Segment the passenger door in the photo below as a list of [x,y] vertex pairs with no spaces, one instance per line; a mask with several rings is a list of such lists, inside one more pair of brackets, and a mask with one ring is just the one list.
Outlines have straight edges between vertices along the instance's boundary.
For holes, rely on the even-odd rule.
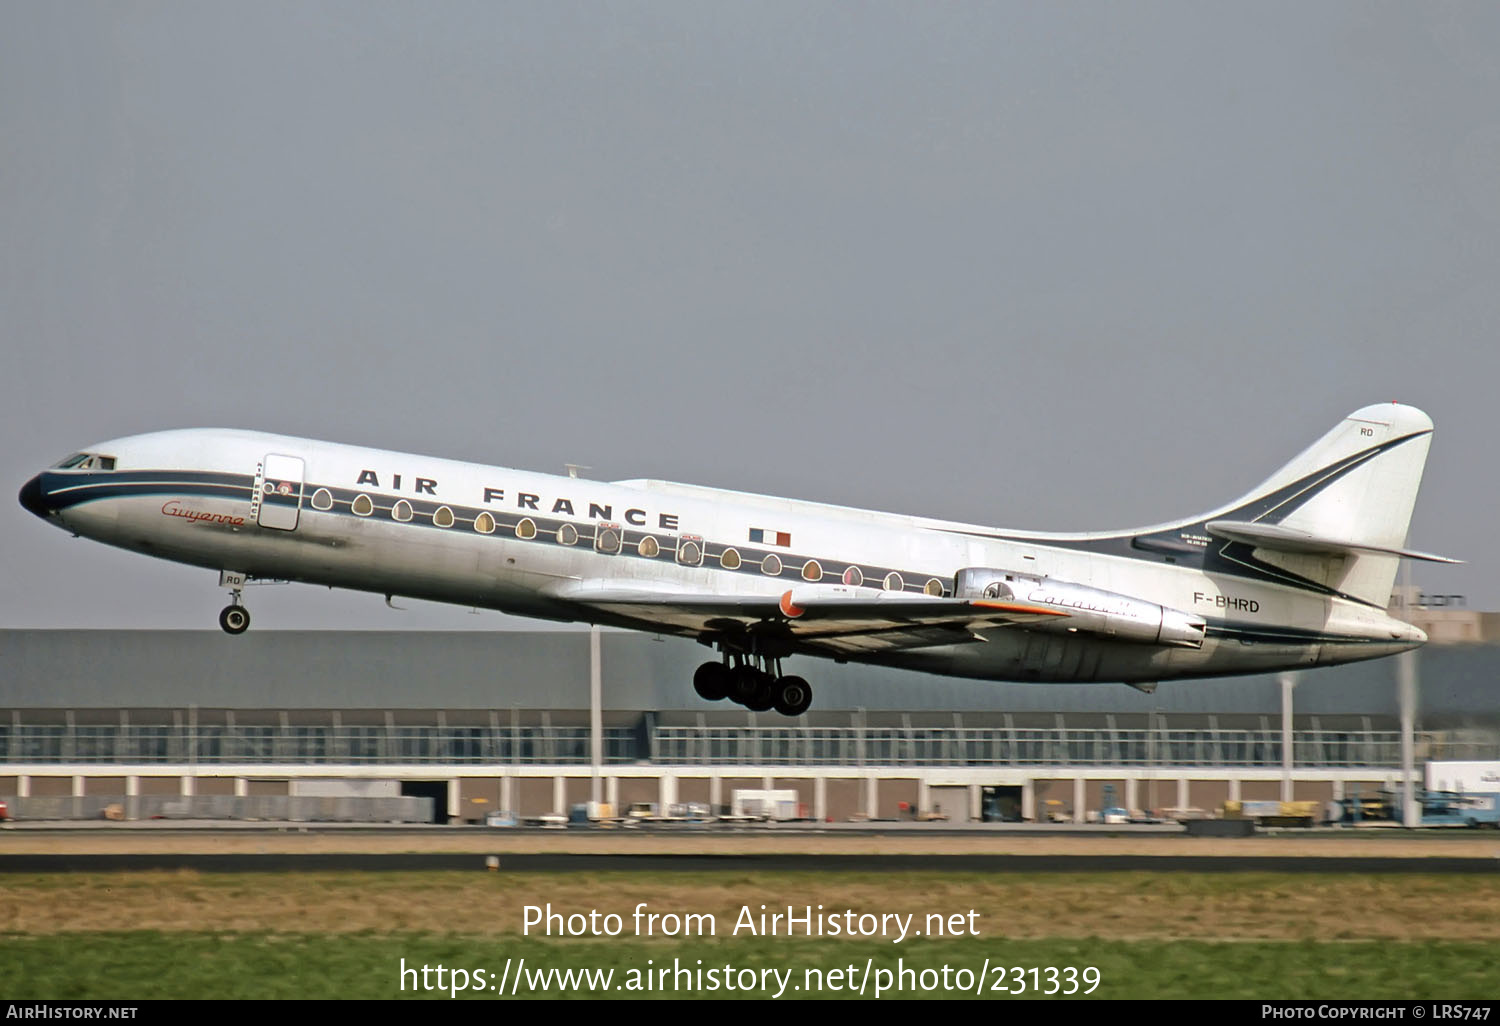
[[257,472],[256,518],[259,525],[266,528],[289,531],[297,527],[303,498],[304,462],[301,458],[278,454],[267,454]]

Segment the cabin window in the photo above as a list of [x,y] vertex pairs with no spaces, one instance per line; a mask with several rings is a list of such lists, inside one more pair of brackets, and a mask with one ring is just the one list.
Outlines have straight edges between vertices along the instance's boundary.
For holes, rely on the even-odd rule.
[[333,505],[333,498],[330,491],[325,488],[319,488],[314,493],[311,499],[311,504],[314,509],[325,511],[331,509]]
[[614,554],[620,551],[622,543],[621,535],[617,524],[598,524],[595,530],[595,549],[601,553]]
[[738,569],[741,565],[741,557],[735,548],[727,548],[721,554],[719,558],[720,564],[722,568],[730,570]]
[[654,558],[658,556],[660,551],[660,545],[654,537],[647,536],[639,542],[637,547],[639,555],[648,558]]
[[811,582],[816,582],[821,580],[823,572],[819,563],[815,560],[808,560],[804,565],[802,569],[802,576],[804,580]]
[[481,512],[476,518],[473,526],[476,531],[483,534],[490,534],[494,532],[496,528],[496,523],[493,516],[487,512]]
[[761,563],[761,569],[762,573],[772,576],[779,576],[782,570],[782,565],[780,559],[774,554],[768,554],[763,559]]
[[403,499],[397,502],[392,508],[392,518],[397,521],[402,522],[409,522],[413,517],[413,510],[411,505],[407,500]]
[[896,572],[891,572],[884,579],[883,586],[886,591],[901,591],[904,587],[904,582],[900,574]]
[[929,579],[924,588],[925,593],[930,596],[941,597],[944,593],[944,587],[942,582],[936,578]]
[[432,514],[432,520],[435,526],[445,528],[452,527],[455,521],[454,513],[448,506],[441,506]]
[[530,540],[535,538],[537,534],[537,528],[535,522],[529,518],[523,518],[515,525],[515,533],[518,538],[524,540]]
[[351,508],[352,512],[359,516],[369,516],[374,510],[374,506],[372,501],[368,495],[360,494],[355,498],[351,504]]
[[557,541],[561,544],[567,546],[572,546],[576,544],[579,536],[576,528],[570,524],[564,524],[557,530]]
[[860,587],[863,583],[863,575],[861,571],[858,567],[852,566],[845,570],[842,576],[842,580],[845,585],[853,587]]
[[704,554],[700,541],[695,538],[685,537],[679,540],[676,552],[676,559],[678,563],[690,566],[698,566],[702,564]]

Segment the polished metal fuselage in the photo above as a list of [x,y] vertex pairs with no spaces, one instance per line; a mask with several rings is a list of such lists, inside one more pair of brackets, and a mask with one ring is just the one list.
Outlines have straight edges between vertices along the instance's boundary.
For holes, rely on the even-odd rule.
[[[254,432],[204,429],[131,436],[94,447],[115,457],[117,470],[47,470],[35,483],[49,518],[68,531],[112,545],[207,569],[481,607],[527,617],[594,622],[689,636],[701,634],[703,623],[669,608],[672,595],[779,595],[791,588],[856,578],[874,594],[897,574],[901,591],[952,590],[959,570],[983,566],[1138,598],[1204,621],[1208,632],[1199,648],[1008,626],[982,628],[966,643],[851,654],[851,658],[944,674],[995,680],[1072,682],[1145,681],[1311,667],[1388,655],[1422,643],[1421,632],[1364,603],[1302,589],[1196,570],[1162,558],[1090,551],[1087,535],[994,536],[993,528],[654,481],[600,482]],[[664,609],[631,615],[607,613],[565,598],[566,585],[585,580],[660,590]],[[299,461],[304,473],[294,493],[267,492],[267,456]],[[675,558],[684,539],[696,541],[705,556],[696,566]],[[613,528],[622,538],[619,552],[601,551],[594,541]],[[295,521],[290,529],[265,526],[266,509]]]

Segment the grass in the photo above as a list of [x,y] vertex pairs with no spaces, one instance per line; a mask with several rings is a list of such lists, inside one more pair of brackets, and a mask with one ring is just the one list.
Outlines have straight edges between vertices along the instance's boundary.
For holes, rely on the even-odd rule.
[[[459,968],[486,987],[523,957],[529,969],[613,969],[611,988],[666,966],[792,973],[788,987],[806,984],[806,971],[871,970],[867,991],[905,967],[906,997],[945,996],[942,989],[911,991],[948,965],[951,984],[992,967],[1095,967],[1103,978],[1093,996],[1111,998],[1480,998],[1500,993],[1500,874],[1093,873],[1089,874],[865,873],[487,873],[478,872],[225,874],[153,873],[0,875],[0,954],[9,998],[387,998],[437,995],[401,990],[400,966]],[[868,939],[730,935],[741,908],[822,905],[827,912],[912,913],[919,928],[928,913],[975,913],[979,936]],[[524,905],[549,903],[561,913],[620,914],[624,935],[608,939],[522,934]],[[647,939],[634,936],[631,912],[643,901],[651,911],[711,914],[717,928],[712,938]],[[752,991],[678,991],[678,996],[767,996],[758,984]]]
[[[782,997],[846,997],[857,990],[868,960],[873,966],[865,996],[902,979],[905,988],[886,997],[973,997],[974,980],[989,959],[985,999],[1041,996],[993,992],[999,967],[1094,967],[1100,975],[1094,998],[1297,999],[1484,999],[1500,991],[1500,944],[1470,942],[1407,943],[1135,941],[1057,939],[1042,941],[933,941],[928,943],[834,942],[807,938],[661,942],[571,941],[431,935],[225,934],[147,931],[0,938],[0,963],[8,966],[8,999],[73,999],[450,998],[436,971],[444,966],[443,984],[477,982],[484,990],[458,992],[458,998],[497,998],[492,990],[511,959],[510,974],[520,974],[514,962],[524,957],[529,970],[613,970],[606,992],[615,997],[771,997],[786,982]],[[809,992],[809,979],[838,970],[838,991]],[[938,975],[946,964],[950,983],[966,983],[966,994],[940,988]],[[725,966],[749,989],[724,990]],[[549,992],[522,985],[516,996],[546,996]],[[422,965],[433,990],[418,990]],[[573,986],[566,996],[588,997],[589,989]],[[1007,972],[1003,983],[1014,991],[1017,977]],[[654,974],[664,968],[677,987]],[[402,989],[402,960],[410,970]]]
[[641,902],[653,911],[709,913],[727,928],[744,905],[807,905],[920,915],[977,910],[982,937],[991,938],[1097,937],[1108,940],[1500,940],[1500,874],[1355,874],[1194,873],[986,874],[967,872],[855,873],[491,873],[475,872],[244,873],[149,872],[97,874],[0,875],[0,933],[25,935],[150,929],[164,932],[449,933],[492,938],[521,932],[523,906],[551,904],[557,911],[614,913],[628,917]]

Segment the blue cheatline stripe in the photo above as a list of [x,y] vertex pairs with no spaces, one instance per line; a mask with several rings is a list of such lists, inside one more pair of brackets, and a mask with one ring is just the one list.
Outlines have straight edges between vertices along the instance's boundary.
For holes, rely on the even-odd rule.
[[195,496],[216,498],[249,499],[250,486],[174,483],[168,488],[159,483],[143,483],[112,486],[96,485],[81,489],[47,493],[46,503],[56,509],[61,510],[103,499],[150,496]]

